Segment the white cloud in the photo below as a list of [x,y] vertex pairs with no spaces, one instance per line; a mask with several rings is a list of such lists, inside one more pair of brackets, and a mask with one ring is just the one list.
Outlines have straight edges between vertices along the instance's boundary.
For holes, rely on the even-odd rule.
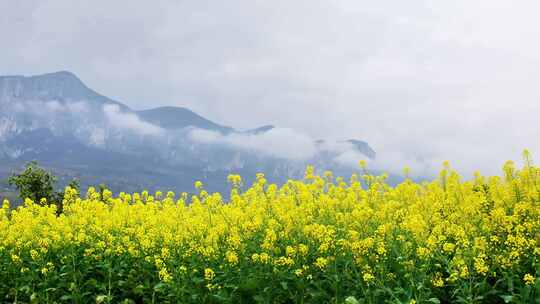
[[274,128],[266,132],[257,134],[235,133],[225,135],[212,131],[194,128],[190,130],[189,134],[190,138],[196,142],[206,144],[223,144],[238,149],[273,157],[297,161],[312,161],[321,153],[325,153],[332,156],[330,160],[344,166],[354,168],[358,168],[358,161],[368,159],[368,157],[360,152],[351,144],[345,141],[325,141],[318,143],[308,135],[288,128]]
[[75,102],[66,102],[64,103],[56,100],[44,101],[37,100],[35,101],[31,100],[29,101],[18,101],[10,105],[10,109],[13,111],[21,113],[21,112],[34,114],[42,117],[46,117],[50,118],[54,115],[61,115],[65,114],[78,115],[84,115],[90,111],[89,107],[86,102],[81,101]]
[[106,135],[107,135],[104,129],[100,128],[95,128],[91,130],[89,138],[89,142],[90,144],[98,147],[102,147],[105,145],[106,139]]
[[227,135],[222,135],[216,132],[206,130],[196,129],[191,130],[190,137],[197,142],[211,144],[224,144],[235,148],[278,158],[296,160],[305,160],[313,157],[316,153],[316,148],[313,141],[309,136],[302,134],[290,129],[282,128],[275,128],[267,132],[259,134],[243,134],[235,133]]
[[81,101],[77,102],[73,102],[61,103],[59,101],[53,100],[54,101],[39,102],[44,106],[42,107],[33,105],[39,111],[43,110],[43,107],[49,112],[56,113],[64,113],[81,114],[85,113],[89,111],[89,107],[86,103]]
[[332,160],[339,164],[345,166],[347,166],[351,168],[358,168],[360,159],[361,160],[368,160],[369,158],[359,152],[355,150],[351,147],[350,149],[342,151],[339,151],[338,155]]
[[[190,107],[204,116],[238,128],[246,128],[269,123],[300,131],[314,138],[356,138],[368,141],[378,154],[375,165],[399,172],[406,165],[420,172],[434,174],[446,158],[457,168],[468,174],[477,169],[495,174],[506,159],[518,158],[523,147],[540,156],[540,131],[537,120],[540,109],[540,90],[537,81],[540,77],[540,19],[536,17],[540,7],[539,1],[478,0],[435,1],[415,0],[400,3],[393,1],[334,0],[262,1],[234,0],[224,2],[194,1],[162,1],[134,5],[129,1],[58,1],[11,2],[0,4],[1,11],[8,12],[0,33],[10,44],[0,59],[3,70],[12,74],[33,74],[65,69],[74,71],[93,88],[135,107],[145,108],[165,104]],[[126,4],[133,8],[126,13]]]
[[103,111],[109,123],[114,127],[121,129],[129,130],[142,135],[160,135],[164,133],[163,129],[150,123],[142,121],[139,117],[132,113],[127,113],[121,111],[118,105],[111,104],[103,105]]
[[359,162],[361,160],[368,160],[369,158],[356,149],[351,143],[344,141],[330,141],[326,140],[323,144],[318,145],[318,151],[328,152],[336,156],[331,160],[343,166],[346,166],[352,168],[358,168]]
[[64,110],[65,108],[57,101],[49,101],[43,103],[46,109],[50,111],[51,112],[60,112]]

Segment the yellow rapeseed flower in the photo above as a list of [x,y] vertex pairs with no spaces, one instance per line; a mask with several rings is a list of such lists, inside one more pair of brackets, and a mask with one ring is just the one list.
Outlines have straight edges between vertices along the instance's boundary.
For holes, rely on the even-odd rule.
[[204,272],[204,276],[207,281],[209,281],[213,280],[215,276],[215,272],[210,268],[205,268]]
[[314,265],[318,268],[322,270],[323,270],[327,267],[328,263],[328,259],[323,257],[318,257],[315,262]]
[[535,282],[535,277],[528,273],[524,275],[523,280],[524,281],[526,285],[533,285]]

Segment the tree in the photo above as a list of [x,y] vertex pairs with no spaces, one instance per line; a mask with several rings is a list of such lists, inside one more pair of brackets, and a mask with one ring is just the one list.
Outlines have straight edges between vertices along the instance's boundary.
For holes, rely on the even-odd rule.
[[[27,198],[31,199],[36,203],[41,204],[44,198],[46,204],[56,204],[58,208],[58,212],[61,213],[63,208],[62,204],[64,193],[63,191],[55,191],[55,186],[58,180],[58,178],[50,172],[39,166],[36,161],[30,161],[22,172],[13,174],[9,177],[8,182],[10,185],[15,186],[19,193],[19,197],[23,200]],[[79,190],[79,183],[77,180],[73,180],[67,185],[74,189]]]
[[53,174],[38,166],[37,161],[32,161],[27,163],[25,169],[19,173],[14,173],[9,177],[8,182],[10,185],[15,186],[19,193],[19,197],[23,200],[27,198],[32,199],[35,203],[39,203],[44,198],[49,204],[53,201],[55,194],[54,187],[58,179]]

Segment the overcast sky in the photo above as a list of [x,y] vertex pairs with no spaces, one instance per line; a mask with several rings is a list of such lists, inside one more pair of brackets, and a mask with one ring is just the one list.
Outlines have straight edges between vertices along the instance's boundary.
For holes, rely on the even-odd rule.
[[0,74],[18,74],[29,75],[64,70],[74,71],[90,88],[137,109],[166,105],[185,106],[217,122],[239,128],[248,128],[269,124],[291,128],[315,138],[347,139],[354,138],[367,140],[378,153],[377,165],[395,169],[408,165],[418,172],[434,170],[447,158],[455,167],[469,173],[476,169],[495,174],[506,159],[519,159],[522,150],[527,147],[540,158],[540,1],[466,1],[384,1],[342,0],[146,1],[0,0]]

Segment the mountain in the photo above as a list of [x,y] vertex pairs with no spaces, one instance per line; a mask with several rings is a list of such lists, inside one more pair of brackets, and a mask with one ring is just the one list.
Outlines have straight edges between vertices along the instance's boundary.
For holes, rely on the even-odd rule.
[[207,186],[207,190],[227,193],[229,187],[226,182],[227,175],[234,172],[243,175],[249,184],[257,172],[263,172],[271,182],[282,182],[290,178],[301,177],[307,164],[314,164],[321,169],[330,169],[345,173],[352,172],[349,159],[374,158],[376,154],[366,141],[356,140],[306,142],[304,137],[293,130],[267,125],[245,131],[214,122],[186,108],[180,107],[160,107],[138,111],[98,93],[88,87],[73,73],[62,71],[34,76],[0,76],[0,179],[5,178],[9,172],[20,169],[26,161],[35,160],[60,175],[62,183],[66,183],[72,178],[79,178],[84,186],[106,183],[115,191],[133,191],[163,189],[172,189],[178,191],[192,191],[194,180],[202,180]]
[[233,128],[227,126],[223,126],[213,122],[201,116],[186,108],[169,106],[167,107],[160,107],[152,109],[140,111],[136,111],[136,114],[145,121],[169,130],[176,130],[183,129],[187,127],[193,127],[208,130],[217,131],[224,134],[228,134],[234,132]]
[[258,128],[243,131],[244,134],[252,135],[256,135],[268,132],[276,128],[272,125],[266,125]]
[[354,146],[354,148],[366,156],[371,159],[374,159],[376,156],[376,152],[371,148],[367,142],[359,140],[351,139],[344,141]]
[[83,101],[94,104],[115,104],[127,110],[126,106],[109,98],[99,94],[89,88],[76,76],[73,73],[65,71],[27,77],[21,76],[0,76],[0,101],[4,102],[9,101],[24,101],[45,100],[68,101]]

